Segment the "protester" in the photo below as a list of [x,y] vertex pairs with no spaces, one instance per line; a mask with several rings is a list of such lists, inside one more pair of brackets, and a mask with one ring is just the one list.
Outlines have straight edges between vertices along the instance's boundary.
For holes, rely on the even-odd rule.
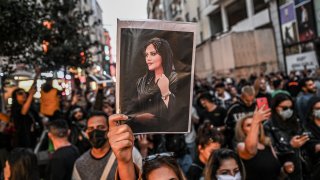
[[256,98],[260,98],[263,97],[267,98],[268,103],[269,107],[271,105],[271,101],[272,99],[271,94],[267,92],[267,86],[266,82],[267,83],[265,78],[264,77],[260,77],[255,80],[254,86],[256,94]]
[[27,96],[27,94],[23,89],[19,88],[13,91],[12,96],[11,119],[13,122],[15,130],[13,140],[14,141],[13,146],[16,147],[21,147],[34,148],[36,144],[37,132],[40,128],[38,113],[31,107],[34,94],[35,94],[36,90],[34,86],[32,86],[28,93],[29,93]]
[[142,176],[144,180],[161,180],[165,179],[176,180],[183,180],[187,179],[185,178],[181,168],[180,168],[173,155],[173,153],[160,153],[162,154],[157,154],[151,155],[145,158],[144,161],[143,170],[143,174]]
[[240,159],[237,154],[233,151],[229,149],[220,149],[211,154],[211,155],[205,168],[204,174],[205,176],[204,180],[245,180],[246,175],[245,177],[244,167]]
[[303,168],[302,170],[304,160],[302,155],[303,150],[301,147],[309,140],[309,136],[307,134],[303,134],[304,130],[302,126],[301,122],[298,118],[294,110],[293,111],[294,106],[292,98],[288,94],[284,93],[278,93],[273,99],[271,107],[272,116],[270,121],[269,119],[265,124],[265,129],[267,134],[271,139],[276,152],[281,164],[283,164],[288,161],[293,162],[294,166],[294,170],[289,176],[290,179],[301,179],[309,174],[303,172]]
[[17,148],[12,150],[8,157],[4,170],[4,180],[40,180],[39,175],[39,173],[37,163],[37,158],[35,154],[29,149],[23,148]]
[[203,175],[204,168],[208,161],[209,157],[211,153],[221,148],[224,142],[223,135],[214,129],[210,122],[207,121],[199,127],[196,140],[197,147],[198,151],[198,155],[197,159],[193,162],[186,175],[187,175],[187,179],[192,179],[196,180],[200,179]]
[[311,170],[312,170],[311,174],[311,178],[315,180],[319,178],[320,176],[320,124],[320,97],[313,96],[308,102],[308,111],[306,114],[306,122],[305,120],[307,130],[310,132],[310,140],[306,143],[306,147],[311,161]]
[[225,109],[228,109],[232,103],[232,100],[230,95],[225,89],[225,84],[223,83],[219,83],[215,85],[215,92],[216,104],[221,107]]
[[[108,123],[107,121],[108,117],[104,113],[100,112],[92,112],[88,119],[87,124],[87,128],[86,132],[89,138],[90,143],[92,144],[92,148],[83,154],[75,163],[73,172],[72,179],[80,179],[84,180],[89,179],[114,179],[117,166],[119,165],[115,157],[119,155],[114,153],[111,149],[110,144],[115,142],[110,141],[113,139],[108,138],[107,134],[110,134],[111,132],[108,133],[109,129]],[[116,138],[122,139],[120,138],[124,138],[120,136]],[[134,158],[137,155],[133,155]],[[140,162],[136,162],[137,165]]]
[[45,116],[49,118],[50,121],[52,121],[60,116],[60,102],[59,91],[55,88],[52,85],[53,81],[52,78],[47,78],[46,81],[46,83],[42,85],[40,103],[40,113]]
[[202,116],[201,118],[205,120],[209,120],[210,122],[214,127],[217,131],[224,132],[226,127],[225,128],[225,124],[224,120],[226,116],[226,110],[216,104],[215,103],[212,96],[208,93],[202,93],[200,96],[198,101],[205,110],[203,111]]
[[166,150],[174,153],[174,157],[177,161],[177,162],[185,174],[188,171],[193,161],[192,157],[191,156],[188,151],[187,145],[186,144],[184,135],[178,134],[168,134],[165,136],[166,142]]
[[[265,109],[262,107],[254,112],[253,116],[247,116],[243,118],[237,123],[236,128],[236,139],[238,143],[237,148],[238,153],[242,160],[244,164],[246,172],[246,179],[248,180],[263,179],[267,180],[272,179],[279,179],[281,174],[281,166],[279,161],[272,146],[270,138],[265,135],[262,124],[263,120],[268,120],[271,114],[269,109]],[[292,173],[287,165],[284,171],[287,173]]]
[[68,136],[70,132],[66,121],[61,119],[56,119],[48,124],[48,131],[49,129],[48,135],[53,144],[54,148],[54,152],[51,156],[51,158],[47,167],[47,179],[54,180],[67,180],[71,179],[72,172],[74,164],[76,160],[80,155],[78,149],[68,141]]
[[85,133],[86,123],[85,111],[84,110],[81,106],[73,106],[73,109],[70,110],[69,117],[69,121],[68,119],[70,130],[69,141],[79,149],[80,154],[82,154],[91,148],[90,141],[89,143],[88,138]]
[[303,121],[305,120],[305,113],[306,113],[308,109],[307,110],[308,105],[307,104],[310,98],[316,95],[317,90],[314,82],[313,79],[309,78],[305,78],[300,81],[301,91],[298,95],[297,98],[296,102],[296,106],[298,113],[299,118]]
[[241,119],[243,117],[254,112],[256,104],[255,101],[255,91],[253,87],[246,85],[248,86],[244,86],[241,90],[241,96],[239,101],[235,103],[228,109],[226,119],[226,142],[229,148],[232,149],[234,148],[234,140],[233,142],[234,134],[234,129],[237,121]]

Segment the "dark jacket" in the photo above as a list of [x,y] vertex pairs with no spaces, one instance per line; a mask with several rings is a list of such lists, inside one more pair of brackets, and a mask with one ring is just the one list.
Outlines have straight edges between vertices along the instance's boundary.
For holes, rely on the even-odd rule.
[[[290,179],[294,179],[299,180],[306,178],[308,169],[307,157],[304,148],[305,145],[298,149],[293,148],[290,143],[293,136],[302,134],[304,131],[302,124],[296,117],[285,121],[281,120],[277,115],[273,114],[272,119],[267,121],[264,125],[265,133],[266,131],[267,136],[271,138],[272,144],[274,147],[277,155],[282,165],[283,164],[288,161],[294,162],[295,169],[293,173],[289,174]],[[297,121],[295,122],[289,122],[290,121]]]
[[230,149],[234,147],[233,138],[235,133],[234,132],[235,126],[237,122],[239,120],[247,115],[253,114],[256,104],[254,103],[249,107],[245,105],[245,104],[240,98],[240,100],[229,107],[225,121],[226,127],[226,142]]
[[169,80],[169,87],[171,93],[169,103],[167,108],[164,102],[163,102],[160,90],[158,86],[154,81],[154,75],[149,75],[151,76],[146,75],[138,79],[137,84],[137,91],[138,97],[136,101],[132,104],[131,113],[129,111],[129,116],[132,112],[133,116],[135,116],[144,113],[149,113],[155,116],[150,122],[149,124],[146,123],[142,124],[134,120],[131,123],[131,127],[134,132],[139,132],[135,129],[144,129],[143,126],[151,132],[155,129],[155,131],[163,130],[163,131],[167,130],[164,128],[171,127],[168,125],[172,119],[170,115],[172,115],[171,110],[172,112],[175,104],[177,84],[177,73],[172,72],[168,78]]

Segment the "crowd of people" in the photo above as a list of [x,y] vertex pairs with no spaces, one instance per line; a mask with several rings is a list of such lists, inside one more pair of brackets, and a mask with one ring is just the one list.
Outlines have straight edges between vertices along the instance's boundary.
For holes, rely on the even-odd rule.
[[286,76],[284,73],[252,74],[249,78],[236,80],[230,77],[218,77],[214,76],[205,79],[195,78],[191,118],[191,132],[187,134],[146,134],[134,135],[130,127],[126,124],[127,116],[122,114],[115,114],[115,87],[105,87],[100,85],[92,97],[90,92],[84,92],[80,89],[75,89],[70,100],[62,100],[58,92],[48,79],[41,89],[41,99],[38,109],[32,98],[36,90],[33,85],[28,93],[18,87],[12,94],[12,103],[10,114],[0,113],[1,122],[6,122],[6,126],[0,131],[0,153],[2,176],[4,180],[65,179],[85,180],[92,179],[147,179],[198,180],[202,179],[233,180],[281,179],[298,180],[320,179],[320,80],[317,71],[303,71],[293,72]]

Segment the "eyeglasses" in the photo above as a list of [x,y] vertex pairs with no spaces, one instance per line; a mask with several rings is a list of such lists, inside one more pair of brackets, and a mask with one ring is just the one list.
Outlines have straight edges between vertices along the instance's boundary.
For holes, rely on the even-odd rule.
[[174,157],[174,153],[172,152],[163,152],[165,153],[161,153],[150,155],[143,159],[143,163],[157,159],[163,157]]
[[284,111],[290,109],[292,109],[292,106],[280,106]]

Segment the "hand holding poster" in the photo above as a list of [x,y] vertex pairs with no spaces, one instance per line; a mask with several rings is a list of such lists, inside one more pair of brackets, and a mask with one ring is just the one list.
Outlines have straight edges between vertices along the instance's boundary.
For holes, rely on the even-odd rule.
[[192,104],[194,64],[195,50],[195,35],[196,25],[193,23],[158,21],[153,20],[149,21],[124,21],[118,20],[117,71],[117,90],[116,94],[117,100],[117,113],[123,113],[130,117],[128,124],[132,129],[134,133],[181,133],[190,131],[191,120],[190,115]]

